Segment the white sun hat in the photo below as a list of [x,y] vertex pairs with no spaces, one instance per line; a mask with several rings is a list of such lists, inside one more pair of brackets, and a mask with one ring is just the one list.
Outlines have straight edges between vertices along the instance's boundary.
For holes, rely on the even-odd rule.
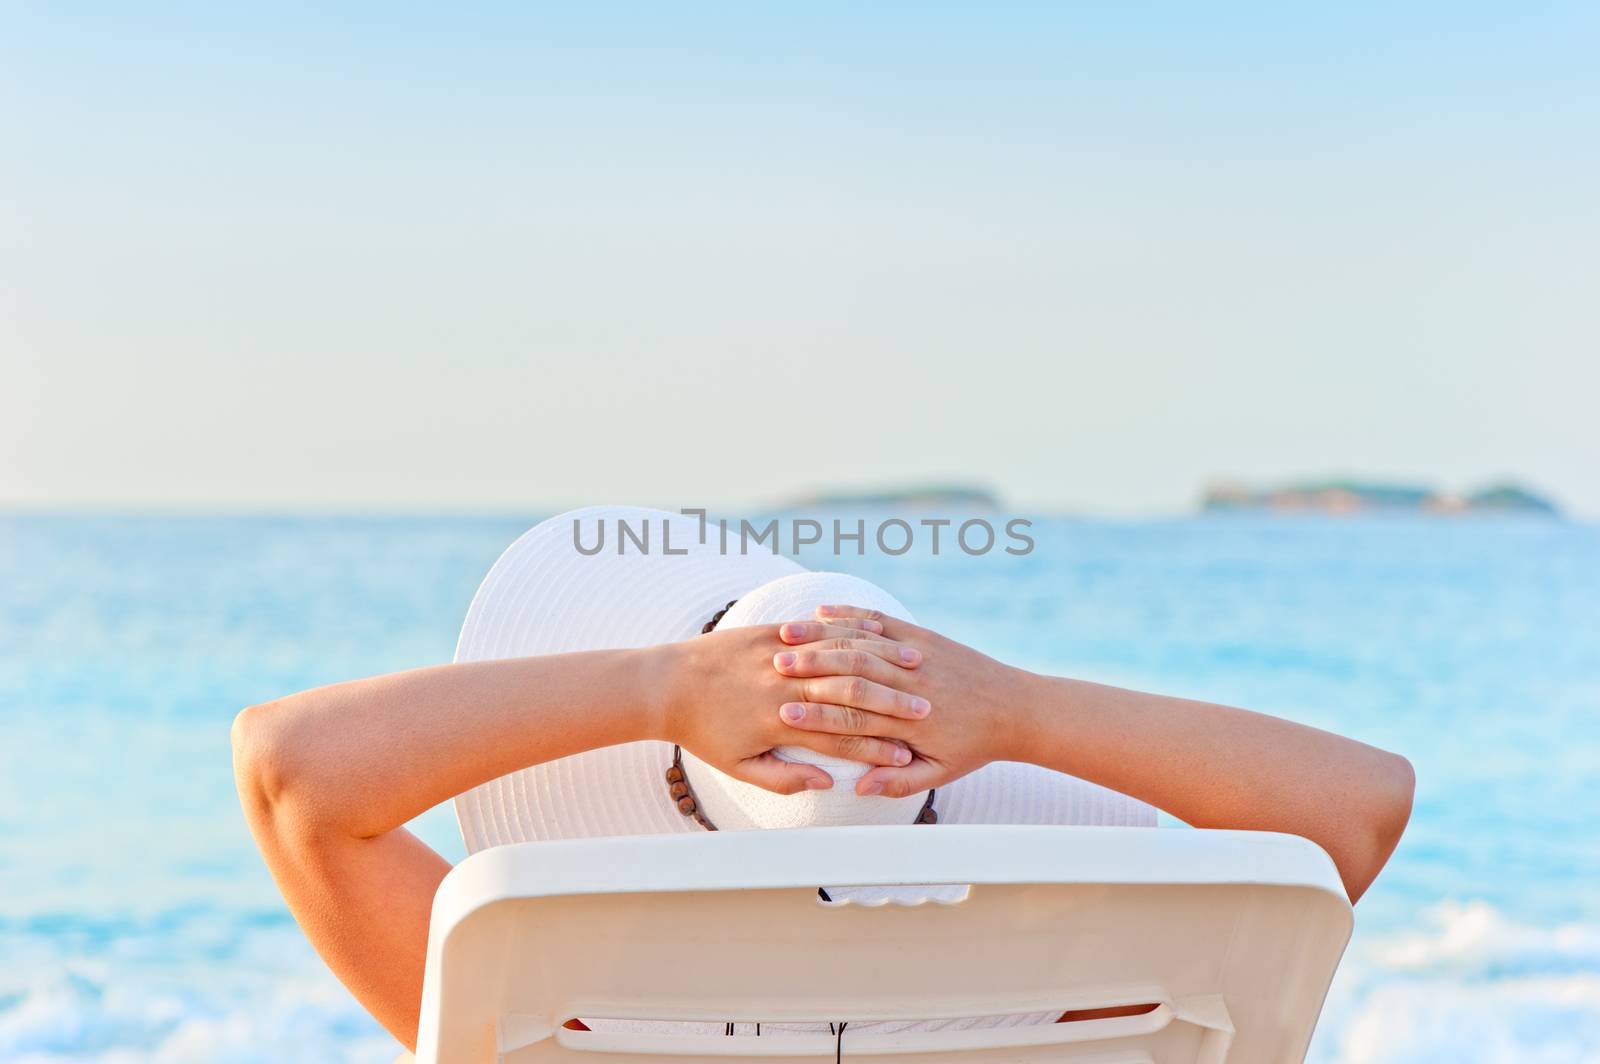
[[[757,544],[750,554],[722,548],[714,523],[707,529],[697,517],[635,507],[590,507],[544,520],[513,543],[493,566],[471,604],[457,645],[457,662],[652,645],[694,638],[717,612],[733,602],[718,627],[812,619],[816,604],[848,602],[911,620],[910,611],[884,590],[853,576],[811,572]],[[534,765],[483,784],[455,799],[458,819],[468,852],[505,844],[557,839],[704,831],[694,818],[680,814],[664,775],[673,758],[672,744],[654,740],[621,744]],[[1149,805],[1079,779],[1030,765],[997,761],[937,790],[933,804],[940,823],[1155,825],[1155,812]],[[912,824],[926,795],[899,799],[857,796],[853,782],[867,768],[797,747],[782,747],[777,756],[820,765],[837,781],[831,789],[782,797],[726,776],[684,750],[682,763],[703,814],[720,830],[852,824]]]

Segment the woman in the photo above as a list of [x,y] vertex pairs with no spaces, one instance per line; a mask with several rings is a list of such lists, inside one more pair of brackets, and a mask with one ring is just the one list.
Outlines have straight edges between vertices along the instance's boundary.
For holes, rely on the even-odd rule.
[[[593,508],[545,521],[516,542],[490,572],[470,609],[455,663],[334,685],[245,709],[233,726],[234,771],[251,830],[291,910],[325,961],[371,1013],[408,1048],[415,1043],[431,901],[449,865],[402,826],[422,811],[455,796],[468,848],[571,836],[841,823],[961,822],[1154,823],[1153,806],[1194,826],[1286,832],[1309,838],[1330,855],[1353,902],[1367,889],[1395,847],[1409,817],[1414,779],[1407,760],[1352,740],[1247,710],[1130,691],[1013,668],[918,625],[885,591],[853,578],[811,573],[776,555],[722,555],[686,518],[629,508]],[[583,550],[608,523],[618,530],[612,546],[600,553]],[[651,521],[676,547],[648,550]]]

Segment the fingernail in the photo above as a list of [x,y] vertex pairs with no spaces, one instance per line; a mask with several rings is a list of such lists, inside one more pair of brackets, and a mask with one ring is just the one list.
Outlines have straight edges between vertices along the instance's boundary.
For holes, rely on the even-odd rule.
[[882,634],[884,630],[883,625],[879,622],[866,619],[863,623],[865,630],[878,634]]
[[779,668],[785,668],[792,667],[797,660],[797,654],[793,652],[783,652],[776,655],[775,661]]
[[911,754],[908,750],[901,748],[896,751],[894,758],[896,765],[903,766],[908,764],[911,760]]
[[812,790],[822,790],[831,788],[831,781],[820,777],[808,777],[805,784],[806,788]]
[[862,794],[865,796],[875,796],[881,794],[885,786],[880,781],[869,781],[863,789]]
[[822,616],[834,616],[836,612],[834,606],[824,605],[816,607],[816,612]]
[[920,660],[920,652],[913,648],[903,647],[899,653],[900,658],[903,663],[910,664],[914,664]]
[[784,719],[793,723],[797,723],[803,720],[805,715],[805,709],[803,705],[799,703],[785,703],[780,708],[780,712]]
[[931,710],[931,703],[926,699],[919,697],[913,697],[911,704],[911,708],[914,715],[919,717],[926,716]]

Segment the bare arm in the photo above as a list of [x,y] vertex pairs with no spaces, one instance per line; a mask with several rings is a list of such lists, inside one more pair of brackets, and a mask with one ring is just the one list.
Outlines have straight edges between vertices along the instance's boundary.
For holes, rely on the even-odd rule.
[[[908,794],[943,784],[993,760],[1027,761],[1067,773],[1141,799],[1196,827],[1274,831],[1300,835],[1320,845],[1334,860],[1352,902],[1361,896],[1387,862],[1409,818],[1415,780],[1407,759],[1328,732],[1243,709],[1121,689],[1078,680],[1041,676],[1005,665],[927,629],[851,607],[824,607],[819,616],[834,621],[840,616],[879,619],[887,636],[924,652],[924,665],[903,677],[902,686],[931,700],[935,711],[922,721],[879,721],[829,707],[810,707],[796,728],[844,733],[859,730],[903,740],[918,754],[910,766],[874,768],[857,782],[862,793]],[[818,652],[807,648],[787,673],[803,677],[816,667]]]
[[1415,776],[1405,758],[1332,733],[1252,711],[1060,678],[1027,676],[1026,711],[1019,728],[1020,749],[1033,752],[1028,760],[1096,782],[1154,805],[1196,827],[1274,831],[1300,835],[1320,845],[1332,857],[1352,901],[1358,900],[1377,876],[1397,844],[1410,815]]
[[402,826],[406,821],[463,790],[524,765],[647,733],[644,661],[626,651],[436,667],[336,685],[245,709],[235,720],[232,735],[236,780],[250,829],[293,915],[330,968],[374,1016],[409,1048],[414,1042],[432,897],[450,865]]
[[[773,627],[735,629],[668,646],[430,667],[322,688],[248,708],[237,716],[232,733],[236,781],[250,829],[290,909],[323,959],[370,1012],[409,1049],[415,1042],[431,902],[449,864],[402,826],[415,815],[478,784],[529,765],[608,745],[652,737],[681,743],[730,774],[784,793],[831,783],[823,769],[778,761],[770,748],[797,742],[774,710],[787,699],[837,697],[875,715],[912,712],[911,697],[869,680],[847,690],[845,675],[800,680],[779,676],[772,667],[773,654],[785,649]],[[909,759],[901,745],[863,737],[819,736],[819,750],[880,765]],[[901,658],[899,648],[858,627],[829,629],[833,638],[847,638],[892,675],[917,666]]]

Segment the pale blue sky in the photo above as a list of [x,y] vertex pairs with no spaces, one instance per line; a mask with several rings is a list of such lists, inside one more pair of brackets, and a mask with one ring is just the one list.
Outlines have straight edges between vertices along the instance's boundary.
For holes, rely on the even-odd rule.
[[1206,478],[1338,473],[1427,480],[1456,488],[1509,474],[1548,489],[1582,514],[1600,515],[1600,5],[1561,5],[814,5],[272,5],[0,3],[0,504],[132,507],[529,509],[617,499],[674,505],[760,503],[812,488],[944,478],[992,484],[1019,504],[1133,513],[1185,509]]

